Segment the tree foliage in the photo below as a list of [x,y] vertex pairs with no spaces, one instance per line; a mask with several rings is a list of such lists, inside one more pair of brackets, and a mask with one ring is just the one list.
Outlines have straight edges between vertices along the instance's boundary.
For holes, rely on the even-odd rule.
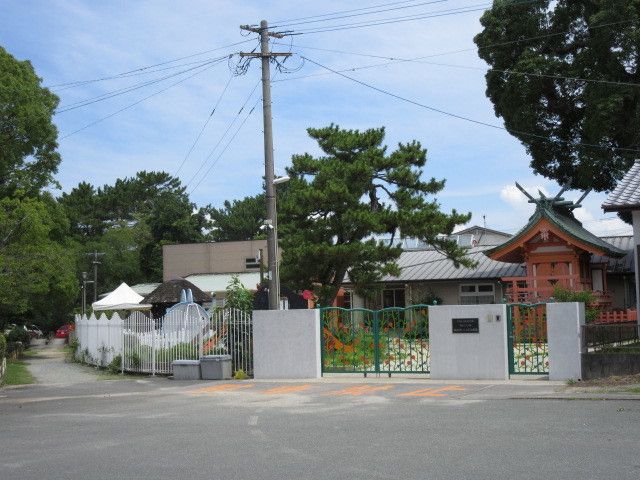
[[0,46],[0,197],[11,196],[18,191],[33,196],[55,181],[53,177],[60,162],[60,156],[57,150],[57,129],[52,122],[52,116],[58,104],[58,97],[41,86],[41,80],[36,74],[30,62],[17,60]]
[[[191,202],[180,180],[165,172],[152,172],[140,171],[134,177],[119,179],[112,185],[96,187],[84,181],[60,198],[60,203],[64,206],[71,223],[71,230],[85,253],[96,250],[103,252],[99,290],[107,291],[122,282],[135,283],[142,281],[156,281],[162,279],[162,244],[198,242],[204,240],[204,231],[209,225],[205,209],[199,209]],[[89,265],[87,260],[79,267],[86,270]]]
[[252,311],[253,303],[253,293],[245,287],[239,280],[238,276],[234,275],[230,281],[226,288],[225,301],[224,308],[233,308],[249,313]]
[[212,229],[210,233],[210,238],[215,241],[233,241],[252,240],[265,237],[264,233],[261,229],[266,218],[266,206],[264,193],[259,195],[246,197],[241,200],[234,200],[233,202],[225,201],[222,208],[216,208],[208,207],[208,212],[210,216],[212,224]]
[[402,250],[397,242],[387,243],[375,240],[372,235],[395,234],[399,230],[405,236],[420,238],[440,249],[456,262],[470,263],[464,257],[465,251],[441,235],[451,234],[455,226],[467,222],[471,215],[460,215],[455,210],[448,214],[441,212],[437,201],[425,198],[444,189],[444,180],[422,180],[427,151],[416,141],[398,145],[396,150],[388,154],[384,142],[385,128],[365,130],[343,130],[335,125],[319,129],[308,128],[309,135],[317,142],[325,156],[314,158],[311,154],[294,155],[288,173],[291,179],[280,206],[280,241],[283,252],[282,278],[288,285],[302,289],[311,288],[318,294],[321,304],[331,304],[347,274],[359,294],[369,294],[384,275],[400,273],[396,261]]
[[534,171],[563,184],[571,180],[573,187],[601,191],[612,189],[637,156],[640,149],[640,74],[638,67],[640,51],[640,0],[572,1],[568,0],[521,2],[510,0],[494,0],[493,7],[482,15],[483,31],[475,37],[479,56],[491,66],[486,76],[487,95],[493,103],[496,115],[503,118],[506,128],[523,143],[532,158],[531,165]]
[[78,283],[75,275],[76,263],[75,245],[66,239],[68,224],[63,210],[51,196],[45,195],[41,198],[4,198],[0,200],[0,318],[6,321],[12,320],[21,323],[20,319],[27,316],[43,327],[52,326],[64,319],[74,304],[78,290]]

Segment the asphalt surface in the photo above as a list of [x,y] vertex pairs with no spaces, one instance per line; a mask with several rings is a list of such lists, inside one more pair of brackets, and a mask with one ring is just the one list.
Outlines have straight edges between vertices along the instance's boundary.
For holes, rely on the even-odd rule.
[[640,400],[553,399],[559,388],[546,382],[459,382],[439,383],[421,379],[364,379],[351,377],[309,382],[179,382],[161,378],[45,384],[0,390],[0,479],[378,479],[499,479],[503,478],[640,479]]

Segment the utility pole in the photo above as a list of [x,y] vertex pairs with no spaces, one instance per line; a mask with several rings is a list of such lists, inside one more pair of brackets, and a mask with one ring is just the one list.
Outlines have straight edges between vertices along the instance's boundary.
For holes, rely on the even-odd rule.
[[94,277],[93,281],[94,293],[94,302],[97,301],[97,288],[98,280],[97,282],[98,270],[98,266],[101,262],[97,259],[105,254],[103,253],[95,251],[86,255],[90,257],[93,256],[92,262],[93,266]]
[[277,217],[274,175],[273,140],[271,105],[270,74],[270,62],[272,58],[281,57],[288,57],[292,53],[274,52],[269,52],[269,37],[284,38],[283,34],[269,31],[267,20],[262,20],[259,28],[247,25],[239,26],[243,30],[260,34],[261,53],[241,53],[241,57],[261,58],[262,76],[262,90],[264,134],[265,178],[265,188],[267,208],[267,218],[266,222],[269,280],[269,309],[278,311],[280,302],[279,294],[280,288],[279,283],[277,251]]

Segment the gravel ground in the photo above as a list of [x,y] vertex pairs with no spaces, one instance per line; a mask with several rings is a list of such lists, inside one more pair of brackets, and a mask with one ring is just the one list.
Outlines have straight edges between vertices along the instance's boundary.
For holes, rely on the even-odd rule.
[[29,369],[34,376],[38,384],[44,384],[69,385],[96,381],[98,376],[92,368],[73,363],[69,363],[65,361],[64,345],[55,341],[47,345],[39,345],[32,347],[37,353],[37,356],[25,359]]

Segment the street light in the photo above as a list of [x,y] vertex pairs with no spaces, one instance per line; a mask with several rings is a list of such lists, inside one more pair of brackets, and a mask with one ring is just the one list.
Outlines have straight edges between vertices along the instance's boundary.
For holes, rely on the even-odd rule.
[[269,256],[269,310],[280,310],[280,283],[279,276],[278,253],[277,214],[275,191],[275,186],[286,183],[290,180],[289,176],[275,177],[272,182],[273,190],[273,196],[271,199],[272,205],[272,209],[268,209],[273,213],[270,217],[266,219],[265,224],[267,231],[267,240]]

